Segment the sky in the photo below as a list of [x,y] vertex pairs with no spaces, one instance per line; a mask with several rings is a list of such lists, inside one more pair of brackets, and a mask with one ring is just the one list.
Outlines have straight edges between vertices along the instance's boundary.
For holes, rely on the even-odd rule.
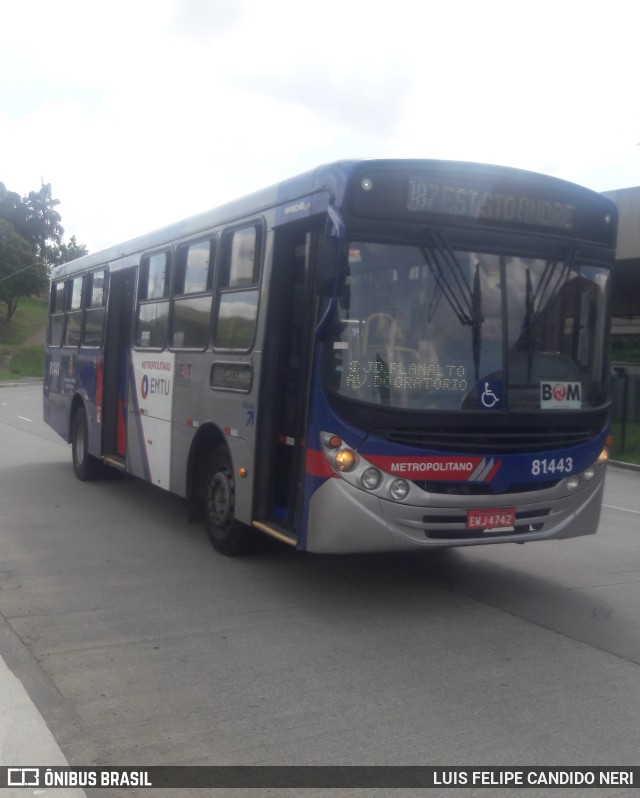
[[601,191],[640,185],[640,119],[636,0],[437,0],[321,0],[317,2],[286,0],[28,0],[0,0],[0,183],[22,195],[50,182],[68,239],[74,234],[92,253],[329,162],[345,158],[399,157],[438,158],[503,164],[548,173]]

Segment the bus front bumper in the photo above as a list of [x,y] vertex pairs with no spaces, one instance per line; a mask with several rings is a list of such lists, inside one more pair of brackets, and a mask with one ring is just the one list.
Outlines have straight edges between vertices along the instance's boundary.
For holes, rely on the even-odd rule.
[[[496,496],[449,496],[424,493],[426,503],[418,505],[383,500],[338,478],[328,479],[313,495],[310,501],[306,550],[318,553],[390,552],[457,546],[466,546],[510,542],[522,543],[530,541],[567,538],[595,533],[599,522],[604,484],[605,469],[600,467],[594,481],[571,494],[561,486],[540,491]],[[515,522],[512,527],[495,530],[467,530],[467,515],[470,510],[515,508]]]

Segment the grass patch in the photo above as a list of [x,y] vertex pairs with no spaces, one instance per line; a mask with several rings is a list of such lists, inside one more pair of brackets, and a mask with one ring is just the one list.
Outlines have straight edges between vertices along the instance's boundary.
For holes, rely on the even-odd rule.
[[48,313],[48,304],[45,299],[31,298],[21,298],[11,322],[6,322],[6,307],[4,303],[0,304],[0,345],[9,345],[22,344],[41,330],[46,329]]
[[12,356],[10,361],[5,369],[0,370],[0,379],[2,379],[5,372],[9,375],[5,379],[25,377],[42,377],[44,369],[44,350],[42,346],[22,346]]
[[614,362],[640,363],[640,336],[614,336],[611,341],[611,360]]
[[614,420],[611,429],[611,434],[614,440],[614,443],[610,451],[610,455],[613,460],[636,464],[640,465],[640,421],[627,421],[624,432],[624,441],[622,433],[622,423],[618,420]]
[[0,304],[0,379],[5,381],[23,377],[42,377],[44,365],[44,345],[39,340],[36,344],[35,339],[44,339],[44,332],[47,324],[48,304],[45,299],[31,298],[21,298],[17,309],[10,323],[6,321],[4,304]]

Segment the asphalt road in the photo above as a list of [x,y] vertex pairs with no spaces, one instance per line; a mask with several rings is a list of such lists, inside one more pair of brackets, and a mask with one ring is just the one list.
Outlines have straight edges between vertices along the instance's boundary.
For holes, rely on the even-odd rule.
[[[41,387],[0,388],[0,653],[9,667],[0,672],[0,693],[5,699],[0,717],[0,757],[22,755],[20,764],[27,764],[38,739],[50,756],[77,765],[245,764],[470,765],[639,765],[640,671],[640,473],[610,467],[599,534],[569,541],[450,550],[423,555],[318,557],[273,545],[259,555],[229,560],[213,552],[201,525],[188,524],[182,501],[133,479],[80,483],[73,477],[69,447],[41,422]],[[327,791],[326,796],[419,795],[418,791]],[[289,796],[291,792],[228,791],[224,795]],[[26,716],[33,712],[41,722],[44,738],[31,731]],[[491,791],[453,790],[438,795],[490,795]],[[609,789],[605,795],[636,795],[637,789]]]

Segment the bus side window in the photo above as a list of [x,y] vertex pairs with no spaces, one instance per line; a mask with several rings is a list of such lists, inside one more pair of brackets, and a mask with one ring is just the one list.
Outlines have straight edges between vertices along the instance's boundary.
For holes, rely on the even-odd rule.
[[102,344],[105,316],[105,270],[100,270],[87,276],[85,322],[82,337],[83,345],[89,347],[98,347]]
[[66,329],[64,346],[75,347],[79,346],[82,326],[82,321],[83,309],[82,311],[84,277],[80,276],[75,278],[71,281],[67,296],[68,305],[67,310]]
[[138,306],[135,342],[137,347],[146,348],[161,349],[165,346],[168,328],[169,310],[169,287],[170,253],[163,252],[143,257],[140,268],[140,275],[138,293]]
[[65,314],[65,281],[59,281],[52,285],[50,303],[49,345],[56,347],[60,347],[63,342]]
[[179,250],[175,268],[174,293],[171,330],[171,347],[179,349],[195,349],[202,350],[207,346],[209,339],[210,322],[212,299],[212,266],[215,260],[215,241],[207,240],[184,246]]
[[248,351],[253,344],[256,328],[259,291],[257,287],[259,281],[260,265],[259,251],[261,242],[260,229],[255,225],[245,227],[228,232],[223,236],[216,321],[214,332],[214,346],[218,349]]

